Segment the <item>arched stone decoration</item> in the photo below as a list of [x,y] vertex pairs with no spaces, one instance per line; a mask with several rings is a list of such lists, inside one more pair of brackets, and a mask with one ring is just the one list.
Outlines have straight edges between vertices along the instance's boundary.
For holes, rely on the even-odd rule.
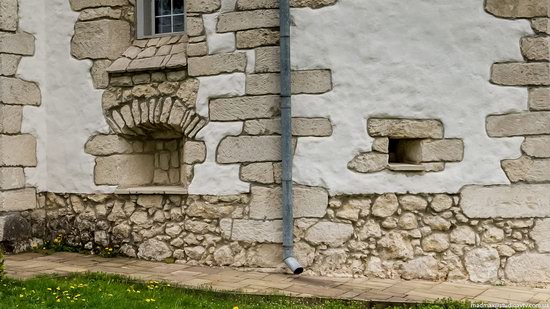
[[124,104],[116,108],[111,109],[106,116],[108,123],[115,133],[123,135],[159,138],[171,138],[184,137],[194,138],[198,131],[205,126],[206,120],[196,114],[194,110],[184,105],[181,100],[170,97],[154,99],[140,101],[134,98],[133,102]]

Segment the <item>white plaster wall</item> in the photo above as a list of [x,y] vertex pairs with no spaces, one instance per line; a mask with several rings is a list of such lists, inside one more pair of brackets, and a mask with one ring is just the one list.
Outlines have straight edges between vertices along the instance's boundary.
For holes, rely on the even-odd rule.
[[[419,0],[411,3],[395,0],[339,0],[337,5],[317,10],[293,9],[293,64],[296,69],[329,68],[333,71],[334,91],[320,96],[294,96],[294,116],[328,116],[335,126],[333,136],[325,138],[300,138],[295,159],[295,181],[303,184],[326,187],[333,193],[416,192],[456,192],[465,184],[509,183],[499,165],[502,159],[519,157],[521,138],[491,140],[485,133],[485,118],[487,114],[526,109],[527,96],[526,89],[500,87],[489,84],[490,65],[496,61],[520,60],[519,38],[531,32],[527,21],[509,21],[498,19],[484,12],[482,0],[445,1],[441,0]],[[38,167],[26,170],[29,182],[43,191],[68,192],[112,192],[113,187],[96,187],[93,183],[94,158],[84,153],[84,145],[89,136],[108,131],[101,110],[101,91],[93,88],[89,69],[92,62],[73,59],[70,54],[70,40],[78,13],[72,11],[67,0],[50,0],[46,2],[31,0],[20,0],[21,27],[37,37],[35,57],[24,58],[19,71],[22,78],[39,82],[43,98],[42,107],[25,107],[23,130],[38,136]],[[370,150],[372,140],[366,132],[366,118],[385,115],[397,117],[438,118],[445,123],[445,137],[463,138],[466,146],[464,162],[447,165],[444,172],[413,177],[393,173],[359,174],[347,170],[347,163],[358,153]],[[249,186],[238,179],[238,165],[217,165],[214,153],[218,143],[225,135],[237,135],[243,127],[238,123],[209,123],[198,136],[207,143],[208,153],[207,162],[195,167],[195,177],[189,188],[191,193],[214,194],[229,194],[249,191]],[[200,115],[208,114],[207,97],[244,94],[244,74],[229,74],[221,77],[202,78],[197,105]],[[217,14],[205,16],[208,44],[212,52],[233,51],[234,41],[228,35],[221,36],[213,32]],[[235,0],[224,0],[224,10],[232,10]]]
[[[298,69],[317,68],[332,68],[334,91],[321,96],[294,96],[294,116],[329,116],[335,126],[333,136],[326,138],[300,138],[294,164],[294,180],[303,184],[326,187],[333,193],[416,192],[457,192],[464,184],[484,184],[509,183],[500,166],[500,160],[519,157],[522,138],[494,139],[487,137],[484,120],[488,114],[527,109],[527,93],[525,89],[495,86],[489,83],[491,63],[499,61],[522,60],[518,45],[521,36],[532,33],[527,21],[509,21],[495,18],[483,11],[483,0],[446,1],[442,0],[419,0],[411,2],[396,0],[339,0],[336,5],[318,10],[292,10],[295,26],[292,30],[293,66]],[[448,164],[444,172],[413,176],[387,172],[368,174],[355,173],[347,169],[347,163],[360,152],[370,151],[372,142],[366,131],[366,118],[386,116],[441,119],[445,126],[445,137],[463,138],[465,143],[465,157],[462,163]]]
[[68,0],[50,0],[46,1],[20,0],[19,14],[21,27],[24,31],[32,33],[36,39],[36,51],[34,57],[24,57],[18,71],[22,78],[38,82],[42,93],[42,103],[40,107],[25,107],[23,117],[23,131],[31,133],[37,137],[38,145],[38,167],[26,169],[27,183],[35,186],[41,191],[90,193],[95,192],[110,192],[115,189],[111,187],[95,187],[93,180],[94,157],[84,153],[84,145],[88,138],[100,132],[108,132],[101,108],[101,97],[102,91],[94,89],[90,73],[91,61],[80,61],[73,58],[70,53],[70,42],[78,13],[71,11]]

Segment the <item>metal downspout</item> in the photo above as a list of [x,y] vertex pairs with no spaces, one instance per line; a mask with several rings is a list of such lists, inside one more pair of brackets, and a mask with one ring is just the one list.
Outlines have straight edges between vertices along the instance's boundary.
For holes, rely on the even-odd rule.
[[289,0],[280,0],[280,56],[281,70],[280,74],[281,102],[282,154],[282,193],[283,215],[283,259],[286,264],[294,274],[299,274],[303,272],[303,268],[293,255],[294,240],[293,233],[294,220],[293,213],[293,209],[292,188],[293,184],[292,177],[292,135],[291,96],[291,78],[290,43],[290,9]]

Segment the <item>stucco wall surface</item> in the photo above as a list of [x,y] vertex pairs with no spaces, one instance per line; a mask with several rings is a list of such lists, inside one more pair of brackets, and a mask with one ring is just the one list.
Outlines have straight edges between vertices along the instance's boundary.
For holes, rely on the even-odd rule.
[[[333,193],[409,192],[455,192],[466,184],[486,184],[509,183],[500,166],[501,159],[518,157],[521,138],[507,139],[491,139],[486,134],[485,119],[488,114],[526,109],[526,89],[498,87],[489,83],[491,64],[498,61],[522,60],[518,44],[521,37],[532,32],[527,21],[514,21],[500,20],[484,11],[482,0],[451,1],[423,0],[408,6],[397,0],[366,0],[358,1],[342,0],[333,6],[317,10],[294,10],[293,15],[296,26],[292,34],[293,64],[298,69],[324,67],[332,68],[334,90],[322,96],[295,96],[294,101],[294,116],[327,116],[335,125],[333,136],[323,139],[303,139],[299,142],[295,159],[295,182],[316,186],[325,186]],[[448,164],[443,172],[414,176],[385,172],[367,175],[354,173],[346,168],[347,162],[360,152],[369,150],[372,142],[366,131],[366,118],[381,116],[440,119],[445,125],[445,137],[464,139],[465,149],[464,161],[457,164]]]
[[[294,97],[294,116],[329,117],[334,125],[334,135],[323,138],[300,138],[295,157],[295,181],[302,184],[326,187],[333,193],[418,192],[457,192],[463,185],[509,183],[499,164],[502,159],[518,157],[522,138],[492,139],[486,135],[485,119],[488,114],[524,110],[527,97],[526,89],[498,87],[489,83],[490,67],[493,62],[522,59],[517,43],[521,37],[532,32],[527,21],[504,21],[487,14],[479,0],[466,0],[457,2],[422,0],[406,6],[396,0],[341,0],[336,5],[316,10],[302,9],[293,11],[293,66],[298,69],[331,68],[334,87],[332,91],[320,96],[298,95]],[[24,59],[20,67],[21,75],[26,79],[39,82],[43,95],[42,107],[24,111],[23,131],[35,134],[38,139],[38,168],[26,170],[30,183],[37,186],[40,191],[69,192],[111,192],[113,187],[96,187],[93,182],[93,157],[84,153],[84,144],[91,135],[108,131],[101,110],[101,90],[94,90],[89,72],[90,62],[73,59],[70,54],[70,40],[78,13],[72,11],[67,0],[51,0],[45,6],[33,0],[21,0],[21,27],[37,36],[36,57]],[[347,163],[360,152],[369,150],[372,142],[366,131],[366,119],[381,116],[441,119],[445,126],[445,137],[465,139],[465,156],[463,162],[448,164],[443,172],[415,176],[386,172],[371,174],[358,174],[347,169]],[[215,142],[227,134],[237,134],[241,125],[232,123],[207,125],[197,138],[207,141],[208,153],[206,162],[196,167],[194,179],[189,188],[195,194],[229,194],[249,191],[249,186],[238,180],[237,166],[221,166],[215,162]],[[237,75],[211,78],[213,87],[207,87],[208,79],[202,78],[198,102],[198,112],[206,115],[206,97],[242,92],[243,82]],[[216,43],[217,34],[207,30],[208,46],[223,49],[224,42]],[[211,30],[213,22],[208,20],[205,27]]]
[[25,108],[23,116],[23,132],[30,132],[37,137],[37,154],[38,164],[36,168],[26,168],[26,174],[29,184],[36,186],[40,191],[63,192],[112,192],[114,188],[95,186],[93,180],[94,158],[84,152],[84,143],[96,132],[109,132],[100,105],[102,91],[94,89],[89,71],[92,62],[75,60],[70,53],[70,43],[78,13],[71,10],[68,0],[51,0],[45,1],[21,0],[19,10],[21,27],[36,37],[36,56],[23,59],[20,65],[20,75],[27,80],[36,81],[42,89],[42,105],[38,108]]

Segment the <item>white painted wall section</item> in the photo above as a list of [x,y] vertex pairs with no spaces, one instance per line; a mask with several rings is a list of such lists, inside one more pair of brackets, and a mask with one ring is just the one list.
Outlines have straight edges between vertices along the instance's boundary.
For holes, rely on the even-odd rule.
[[21,27],[24,31],[32,33],[36,39],[36,51],[34,57],[24,57],[19,67],[19,73],[22,78],[38,82],[42,95],[42,105],[38,107],[24,107],[23,131],[31,133],[37,137],[38,145],[38,167],[25,169],[28,183],[37,187],[40,191],[89,193],[94,192],[112,192],[112,187],[96,187],[93,180],[94,157],[84,153],[84,146],[89,137],[99,132],[106,133],[108,129],[101,108],[101,97],[102,91],[94,89],[90,73],[91,61],[80,61],[73,58],[70,53],[70,43],[78,13],[71,10],[67,0],[50,0],[46,1],[20,0],[19,14]]
[[[485,128],[486,115],[527,109],[527,89],[499,87],[489,83],[491,64],[500,61],[520,60],[519,39],[532,32],[527,21],[511,21],[499,19],[484,12],[482,0],[449,1],[421,0],[410,4],[395,0],[340,0],[336,5],[317,10],[294,9],[292,13],[295,26],[292,30],[293,67],[298,69],[331,68],[333,75],[334,91],[321,96],[294,96],[294,116],[328,116],[335,126],[333,136],[321,139],[315,138],[299,139],[294,165],[294,180],[302,184],[326,187],[333,193],[432,192],[456,192],[465,184],[500,184],[509,183],[500,166],[500,160],[519,157],[522,138],[494,139],[488,137]],[[387,172],[371,174],[358,174],[347,169],[347,163],[360,152],[370,151],[372,142],[366,130],[366,119],[378,116],[441,119],[445,126],[445,137],[463,138],[465,143],[465,157],[462,163],[448,164],[444,172],[413,176]]]

